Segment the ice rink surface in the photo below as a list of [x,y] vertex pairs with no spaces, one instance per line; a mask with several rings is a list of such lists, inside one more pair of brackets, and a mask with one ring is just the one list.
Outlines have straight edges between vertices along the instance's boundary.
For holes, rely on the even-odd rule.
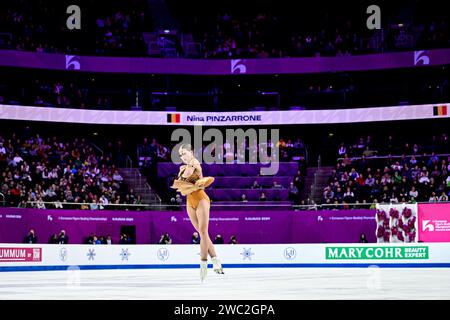
[[39,271],[27,272],[0,272],[0,299],[57,299],[84,299],[113,299],[124,300],[131,299],[170,300],[179,299],[184,300],[249,299],[254,300],[285,299],[290,300],[321,299],[450,299],[450,268],[375,268],[233,268],[225,269],[226,275],[215,275],[210,268],[206,282],[200,282],[198,269],[152,269],[100,270]]

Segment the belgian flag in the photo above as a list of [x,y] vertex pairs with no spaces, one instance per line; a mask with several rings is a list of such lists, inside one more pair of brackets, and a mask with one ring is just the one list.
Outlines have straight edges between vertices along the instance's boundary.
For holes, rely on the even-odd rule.
[[180,123],[180,114],[167,114],[167,123]]
[[447,107],[446,105],[443,105],[439,106],[433,106],[433,115],[436,116],[446,116],[447,114]]

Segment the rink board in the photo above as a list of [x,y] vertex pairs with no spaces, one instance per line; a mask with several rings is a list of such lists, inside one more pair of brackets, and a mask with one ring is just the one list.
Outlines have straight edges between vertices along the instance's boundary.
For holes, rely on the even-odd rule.
[[[416,244],[294,244],[216,245],[216,250],[224,266],[228,268],[293,267],[368,267],[372,266],[385,267],[450,267],[450,243]],[[78,269],[120,269],[163,268],[198,268],[200,245],[56,245],[0,244],[0,271],[66,270],[70,268]]]

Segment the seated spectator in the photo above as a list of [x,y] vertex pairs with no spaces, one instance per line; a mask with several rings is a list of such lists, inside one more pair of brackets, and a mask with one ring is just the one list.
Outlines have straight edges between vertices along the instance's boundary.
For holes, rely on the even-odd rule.
[[262,185],[261,187],[256,180],[255,180],[252,186],[251,185],[251,189],[262,189]]
[[20,166],[19,165],[23,162],[24,162],[23,158],[22,158],[17,152],[11,162],[14,167]]
[[347,189],[343,196],[343,200],[347,203],[354,203],[355,199],[355,195],[354,194],[351,190],[350,187],[347,187]]
[[259,200],[262,201],[266,201],[267,200],[266,196],[264,192],[263,191],[260,195]]
[[438,202],[439,198],[437,196],[435,192],[432,192],[430,196],[428,201],[431,202]]
[[238,244],[238,243],[237,239],[235,235],[232,235],[230,238],[230,239],[228,243],[229,244]]
[[168,233],[166,233],[162,235],[158,243],[159,244],[163,244],[165,245],[170,244],[172,243],[172,239],[170,237]]
[[299,198],[299,192],[298,188],[294,185],[294,182],[291,182],[289,186],[289,196],[288,196],[290,201],[297,201]]
[[36,207],[39,209],[46,209],[45,203],[44,202],[40,196],[39,196],[38,200],[37,198]]
[[283,186],[278,183],[277,181],[273,181],[272,189],[283,189]]
[[330,187],[329,186],[325,188],[323,195],[324,201],[333,199],[335,195],[334,194],[334,193]]
[[86,202],[86,200],[83,200],[83,201],[80,207],[81,210],[89,210],[89,206]]
[[37,243],[37,236],[35,234],[34,229],[30,229],[29,233],[25,237],[23,241],[23,243],[26,243],[33,244]]
[[110,234],[109,233],[106,237],[105,242],[105,244],[110,245],[114,244],[113,243],[113,241]]
[[130,242],[130,240],[127,234],[121,234],[119,242],[119,244],[129,244]]
[[85,243],[86,244],[94,244],[94,239],[95,235],[92,231],[89,236],[86,238]]
[[58,234],[54,233],[56,234],[53,234],[50,238],[48,243],[51,244],[58,244]]
[[357,170],[354,168],[352,168],[350,173],[349,174],[350,178],[354,180],[357,180],[355,179],[359,178],[359,173],[355,171]]
[[101,240],[97,238],[98,237],[94,235],[93,239],[93,243],[91,244],[97,245],[102,244],[102,241]]
[[6,158],[7,151],[5,147],[4,148],[4,144],[3,141],[0,141],[0,160],[5,160]]
[[364,233],[361,233],[359,240],[359,243],[368,243],[368,241]]
[[213,241],[214,244],[224,244],[224,240],[220,234],[218,234]]
[[245,194],[242,194],[241,198],[241,202],[245,202],[243,203],[248,202],[247,198]]
[[56,241],[58,241],[55,243],[60,244],[68,244],[69,242],[69,237],[66,235],[65,230],[61,230],[60,234],[58,236]]
[[446,192],[442,192],[441,196],[438,198],[438,202],[448,202],[448,196],[444,193]]
[[412,186],[410,191],[409,194],[410,197],[415,197],[413,198],[417,199],[419,194],[418,195],[418,191],[414,188],[416,187]]
[[92,210],[98,210],[99,208],[99,206],[97,202],[93,202],[89,204],[89,209]]
[[398,203],[399,203],[398,197],[396,196],[394,192],[393,192],[390,197],[389,202],[393,204]]
[[192,244],[200,244],[200,238],[198,232],[194,232],[192,236],[191,243]]
[[421,184],[429,184],[430,182],[430,180],[428,176],[428,171],[424,168],[425,170],[420,173],[420,178],[419,176],[418,182]]
[[374,186],[375,184],[375,179],[371,176],[373,175],[369,174],[364,183],[366,186],[370,188]]
[[123,177],[119,174],[118,170],[115,170],[113,176],[113,180],[118,182],[122,182],[123,181]]

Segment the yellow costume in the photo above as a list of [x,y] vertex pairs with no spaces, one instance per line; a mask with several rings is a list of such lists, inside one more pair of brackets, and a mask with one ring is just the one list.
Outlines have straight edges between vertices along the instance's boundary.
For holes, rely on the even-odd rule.
[[211,185],[214,181],[214,177],[205,177],[201,178],[201,173],[199,169],[195,168],[191,176],[187,178],[183,178],[182,175],[184,173],[185,167],[180,173],[177,178],[174,182],[171,188],[175,189],[183,195],[187,195],[187,205],[193,208],[193,209],[197,209],[199,202],[204,199],[210,202],[210,199],[204,190],[207,187]]

